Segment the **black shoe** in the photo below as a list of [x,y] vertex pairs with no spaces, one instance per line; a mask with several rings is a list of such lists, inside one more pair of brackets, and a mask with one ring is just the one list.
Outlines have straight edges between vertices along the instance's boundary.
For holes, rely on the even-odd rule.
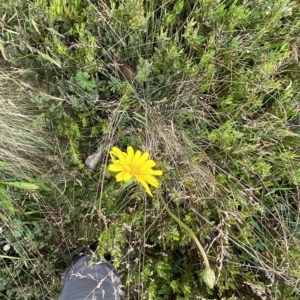
[[77,248],[69,250],[68,254],[65,255],[65,262],[67,266],[68,266],[75,263],[80,257],[87,255],[93,255],[96,250],[98,246],[98,241],[95,241],[87,245],[81,246]]

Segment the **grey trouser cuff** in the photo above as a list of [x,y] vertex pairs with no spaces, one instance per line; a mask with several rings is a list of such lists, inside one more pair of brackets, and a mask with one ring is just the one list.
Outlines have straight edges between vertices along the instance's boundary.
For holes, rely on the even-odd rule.
[[69,266],[62,275],[62,279],[63,289],[59,299],[62,300],[90,300],[94,299],[116,300],[120,300],[120,295],[121,281],[116,271],[110,262],[98,260],[89,255],[87,255],[78,259],[74,264]]

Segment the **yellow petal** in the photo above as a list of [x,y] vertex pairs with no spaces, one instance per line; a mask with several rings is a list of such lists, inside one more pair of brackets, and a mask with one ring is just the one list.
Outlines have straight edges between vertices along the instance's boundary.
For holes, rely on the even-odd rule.
[[127,181],[132,178],[132,175],[128,172],[127,171],[124,175],[123,180],[126,181]]
[[141,157],[141,151],[137,150],[132,161],[132,165],[135,166],[135,165],[139,165],[139,163],[138,163]]
[[124,167],[121,165],[111,164],[108,166],[108,170],[115,172],[117,172],[124,171]]
[[134,156],[134,151],[132,147],[130,146],[128,147],[127,148],[127,153],[126,162],[130,167],[132,164],[132,163]]
[[123,171],[119,173],[116,175],[116,180],[118,181],[122,181],[124,177],[124,175],[128,172],[125,171]]
[[156,178],[152,175],[143,175],[138,177],[150,184],[155,187],[158,187],[159,185],[159,183]]
[[148,173],[149,169],[150,169],[156,165],[156,164],[153,160],[149,160],[147,161],[139,168],[139,172],[143,174]]
[[120,160],[124,160],[126,156],[126,153],[121,151],[119,148],[115,147],[113,147],[111,152],[110,150],[110,154],[115,156]]
[[143,153],[143,154],[140,158],[138,162],[138,164],[142,164],[146,162],[149,157],[149,153],[147,152]]
[[139,179],[138,181],[140,182],[145,189],[148,194],[152,197],[153,197],[153,196],[148,185],[143,179]]
[[159,170],[151,170],[153,169],[149,170],[148,174],[152,175],[161,176],[163,173],[163,171]]

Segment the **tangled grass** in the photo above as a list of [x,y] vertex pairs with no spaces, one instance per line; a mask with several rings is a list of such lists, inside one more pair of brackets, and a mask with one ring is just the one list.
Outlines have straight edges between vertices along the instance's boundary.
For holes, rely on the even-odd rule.
[[[59,222],[53,241],[61,254],[64,248],[99,238],[99,256],[110,252],[121,275],[126,299],[298,299],[299,295],[299,151],[299,20],[299,5],[292,1],[180,1],[144,2],[140,0],[126,1],[51,1],[41,0],[28,2],[19,0],[12,5],[1,3],[0,10],[6,12],[3,22],[3,53],[12,66],[30,70],[25,82],[36,90],[30,94],[30,102],[39,109],[40,117],[51,132],[58,137],[59,145],[50,170],[44,175],[55,187],[50,194],[45,193],[45,210],[59,212],[59,218],[42,216],[49,228]],[[203,263],[192,240],[167,213],[158,197],[149,198],[137,184],[119,185],[108,171],[108,153],[113,145],[125,150],[127,146],[149,152],[163,172],[161,191],[171,211],[197,234],[217,275],[217,281],[213,290],[207,289],[202,279]],[[90,170],[83,164],[90,155],[99,163]],[[39,93],[35,80],[48,87]],[[28,138],[25,143],[31,150],[33,145]],[[46,238],[35,236],[39,242],[45,243]],[[40,276],[56,277],[47,271]],[[52,247],[45,247],[45,253],[50,254]],[[38,163],[44,159],[42,155],[33,162]]]

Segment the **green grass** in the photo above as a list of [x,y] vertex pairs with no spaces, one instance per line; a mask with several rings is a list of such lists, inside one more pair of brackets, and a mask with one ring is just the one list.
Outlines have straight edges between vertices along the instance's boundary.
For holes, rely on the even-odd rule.
[[44,195],[51,195],[49,187],[45,184],[44,177],[47,173],[47,156],[53,153],[53,140],[50,134],[40,127],[44,125],[40,123],[36,109],[30,102],[29,86],[21,78],[19,70],[10,68],[1,60],[0,76],[1,80],[0,97],[0,127],[1,131],[0,142],[1,165],[0,170],[0,192],[1,196],[0,215],[0,224],[1,232],[0,245],[1,249],[0,256],[1,275],[0,286],[1,299],[34,299],[38,294],[44,299],[53,299],[53,287],[59,288],[59,281],[57,277],[57,269],[52,267],[51,263],[57,250],[55,245],[57,238],[56,234],[59,230],[59,225],[49,222],[54,216],[54,209],[51,205],[51,198]]
[[[22,71],[9,77],[31,88],[21,97],[33,109],[37,124],[56,138],[55,149],[44,155],[30,138],[33,128],[27,134],[6,139],[21,155],[8,157],[13,168],[44,181],[51,187],[51,191],[42,190],[40,198],[28,197],[28,204],[45,213],[39,214],[40,222],[53,229],[51,246],[44,245],[45,256],[50,255],[55,268],[34,276],[52,278],[55,287],[46,295],[50,299],[59,293],[59,274],[61,270],[61,254],[69,247],[100,238],[99,256],[110,250],[124,283],[125,299],[264,299],[263,293],[271,299],[299,299],[299,272],[300,221],[299,214],[299,93],[300,71],[298,63],[299,5],[290,0],[262,1],[179,1],[144,2],[140,0],[124,1],[93,1],[81,0],[76,2],[39,0],[30,2],[19,0],[1,4],[3,31],[1,52],[9,65]],[[196,234],[204,247],[217,278],[215,289],[209,290],[202,281],[203,262],[192,239],[168,214],[157,195],[150,199],[138,185],[121,186],[107,170],[110,149],[113,145],[124,149],[130,145],[139,150],[148,151],[164,172],[160,188],[171,211]],[[7,113],[1,113],[1,124],[25,122],[20,115],[13,118],[6,104]],[[94,152],[99,152],[97,165],[92,171],[84,165],[86,158]],[[33,239],[38,243],[45,244],[47,239],[33,230]],[[30,295],[23,294],[23,299],[35,299],[41,292]],[[41,267],[40,260],[31,261],[32,267]],[[15,291],[22,288],[21,281],[17,280]],[[9,95],[9,84],[1,88]],[[52,246],[59,250],[52,257]],[[16,214],[15,223],[20,221],[20,214]],[[6,284],[6,294],[12,282]],[[45,288],[49,281],[44,280]]]

